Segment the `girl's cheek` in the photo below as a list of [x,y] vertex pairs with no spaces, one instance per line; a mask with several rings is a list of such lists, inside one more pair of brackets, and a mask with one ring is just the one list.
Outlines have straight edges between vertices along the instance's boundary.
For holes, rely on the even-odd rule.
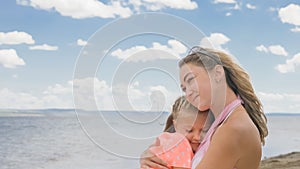
[[190,143],[192,140],[192,134],[191,133],[187,133],[186,136],[186,137],[189,141]]

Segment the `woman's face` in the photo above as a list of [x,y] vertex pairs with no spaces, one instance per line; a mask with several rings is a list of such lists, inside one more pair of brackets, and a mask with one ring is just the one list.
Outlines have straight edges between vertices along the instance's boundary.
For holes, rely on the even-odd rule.
[[190,103],[196,107],[201,111],[204,111],[209,109],[211,104],[211,85],[209,76],[205,68],[189,63],[188,64],[184,64],[180,69],[180,77],[181,87],[184,92],[185,92],[186,98]]

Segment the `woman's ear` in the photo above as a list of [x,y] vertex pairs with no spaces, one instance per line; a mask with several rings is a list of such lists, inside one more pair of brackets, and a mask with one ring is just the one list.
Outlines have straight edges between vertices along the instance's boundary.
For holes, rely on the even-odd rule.
[[224,81],[225,74],[224,73],[224,69],[222,65],[216,65],[214,69],[214,79],[216,83],[220,83],[223,79]]

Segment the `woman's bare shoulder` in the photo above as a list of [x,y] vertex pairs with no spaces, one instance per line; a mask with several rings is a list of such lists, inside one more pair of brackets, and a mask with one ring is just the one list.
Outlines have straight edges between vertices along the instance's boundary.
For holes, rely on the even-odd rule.
[[250,117],[246,111],[242,106],[240,106],[234,110],[227,120],[223,123],[224,128],[231,130],[233,130],[237,132],[244,132],[246,129],[246,131],[254,127],[256,128]]
[[245,109],[241,106],[237,108],[236,108],[229,117],[223,124],[216,132],[217,135],[217,133],[221,135],[221,137],[230,137],[230,140],[236,143],[240,144],[244,141],[247,141],[247,139],[255,139],[259,138],[259,133],[255,125],[247,113]]

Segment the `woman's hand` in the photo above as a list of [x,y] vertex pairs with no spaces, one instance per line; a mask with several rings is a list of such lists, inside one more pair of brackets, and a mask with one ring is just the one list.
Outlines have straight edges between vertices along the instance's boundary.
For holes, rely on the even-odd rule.
[[140,161],[140,167],[143,169],[153,168],[162,169],[168,169],[167,164],[164,160],[162,160],[156,156],[152,153],[150,153],[152,152],[148,149],[144,151],[141,156]]

